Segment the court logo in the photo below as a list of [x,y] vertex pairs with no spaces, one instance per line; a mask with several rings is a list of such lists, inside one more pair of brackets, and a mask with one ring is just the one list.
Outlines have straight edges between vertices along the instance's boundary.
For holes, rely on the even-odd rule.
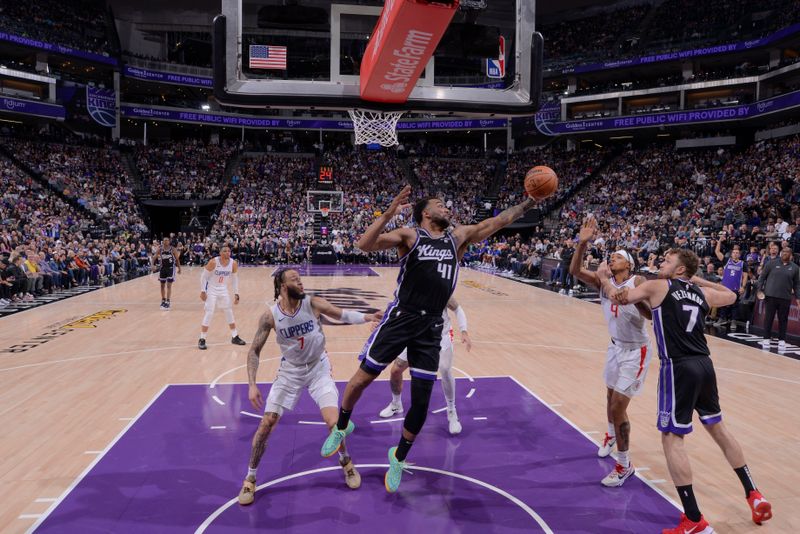
[[0,353],[16,354],[26,352],[52,340],[67,334],[72,331],[78,329],[97,328],[97,322],[113,318],[115,315],[127,312],[127,309],[112,309],[102,311],[80,318],[72,320],[64,324],[58,325],[48,329],[47,331],[22,343],[13,345],[0,351]]
[[474,281],[470,280],[465,280],[461,283],[468,287],[481,290],[494,295],[499,296],[508,296],[508,294],[485,285],[479,282]]
[[[342,288],[333,288],[316,290],[312,289],[306,291],[311,295],[324,298],[336,306],[345,309],[358,311],[362,313],[373,313],[386,308],[389,298],[382,294],[376,292],[353,288],[346,287]],[[320,322],[324,325],[339,326],[348,324],[330,319],[323,315]]]

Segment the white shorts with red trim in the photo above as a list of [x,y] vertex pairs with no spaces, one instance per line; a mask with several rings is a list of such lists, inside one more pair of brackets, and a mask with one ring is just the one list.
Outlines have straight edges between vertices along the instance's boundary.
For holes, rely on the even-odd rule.
[[604,372],[604,377],[607,387],[630,398],[637,396],[642,390],[652,355],[652,350],[649,343],[638,347],[627,345],[614,344],[613,342],[609,344]]

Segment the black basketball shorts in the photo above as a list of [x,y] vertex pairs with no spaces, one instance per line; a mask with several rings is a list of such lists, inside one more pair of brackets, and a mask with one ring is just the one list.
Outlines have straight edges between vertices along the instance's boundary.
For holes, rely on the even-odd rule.
[[400,308],[396,303],[391,303],[385,312],[382,320],[367,340],[359,356],[362,369],[369,374],[378,375],[406,348],[411,376],[427,380],[436,380],[439,363],[440,345],[443,332],[444,319],[441,314],[432,314]]
[[701,423],[708,425],[722,421],[715,371],[710,357],[704,356],[678,359],[662,359],[659,373],[658,392],[658,415],[657,428],[662,432],[678,434],[687,434],[691,432],[693,412],[697,410]]

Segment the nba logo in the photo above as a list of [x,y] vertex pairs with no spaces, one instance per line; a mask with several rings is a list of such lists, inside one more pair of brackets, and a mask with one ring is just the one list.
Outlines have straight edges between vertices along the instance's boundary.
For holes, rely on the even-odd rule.
[[502,71],[501,63],[499,59],[486,58],[486,69],[487,77],[492,78],[503,78],[504,74]]

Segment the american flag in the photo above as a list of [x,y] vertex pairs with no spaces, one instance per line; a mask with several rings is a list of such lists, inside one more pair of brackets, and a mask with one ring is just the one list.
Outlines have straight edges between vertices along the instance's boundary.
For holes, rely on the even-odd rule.
[[249,50],[249,68],[272,69],[287,70],[287,48],[282,46],[260,45],[250,45]]

